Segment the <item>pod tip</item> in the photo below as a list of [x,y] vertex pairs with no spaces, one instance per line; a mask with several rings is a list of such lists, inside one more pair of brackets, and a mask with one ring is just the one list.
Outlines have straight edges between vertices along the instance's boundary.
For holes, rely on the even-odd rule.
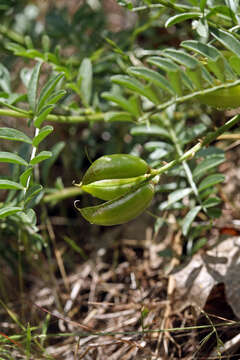
[[80,210],[78,206],[78,205],[80,202],[80,200],[75,200],[74,203],[74,207],[79,211]]

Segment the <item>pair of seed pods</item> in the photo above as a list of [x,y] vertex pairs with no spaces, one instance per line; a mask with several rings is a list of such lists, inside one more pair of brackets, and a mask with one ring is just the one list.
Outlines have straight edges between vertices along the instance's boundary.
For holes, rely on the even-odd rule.
[[150,204],[154,195],[154,184],[150,181],[152,177],[150,168],[145,161],[138,157],[126,154],[116,154],[103,156],[93,162],[85,174],[81,183],[76,185],[81,187],[83,191],[87,192],[98,198],[107,201],[97,206],[82,208],[78,208],[76,201],[75,206],[86,220],[93,224],[103,225],[108,226],[120,224],[124,223],[133,219],[142,213]]
[[[81,184],[75,184],[81,187],[83,191],[87,192],[98,198],[107,201],[97,206],[82,208],[77,207],[78,202],[75,202],[75,206],[86,220],[93,224],[104,225],[115,225],[124,223],[133,219],[142,213],[150,204],[154,195],[154,185],[152,181],[151,169],[145,161],[135,156],[124,154],[114,154],[116,155],[103,156],[96,160],[89,168],[83,178]],[[217,90],[206,95],[199,95],[196,99],[201,103],[222,109],[231,108],[235,108],[240,106],[240,84],[231,88]]]

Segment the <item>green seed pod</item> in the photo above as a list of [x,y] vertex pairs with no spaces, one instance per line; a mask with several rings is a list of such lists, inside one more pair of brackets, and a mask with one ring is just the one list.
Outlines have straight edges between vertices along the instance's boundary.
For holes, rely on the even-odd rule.
[[148,175],[142,175],[142,176],[123,179],[112,179],[102,180],[96,181],[86,185],[82,185],[81,187],[83,191],[87,192],[96,197],[103,200],[112,200],[121,196],[135,189],[137,185],[138,185],[146,179]]
[[231,109],[236,108],[240,106],[240,85],[238,85],[231,88],[228,88],[214,91],[214,92],[204,95],[200,95],[196,98],[200,101],[199,102],[216,108],[223,109]]
[[124,154],[116,154],[110,155],[103,156],[96,160],[89,168],[85,174],[82,180],[82,185],[86,185],[100,180],[115,179],[121,179],[126,178],[137,177],[149,173],[150,169],[146,162],[140,158],[132,155]]
[[100,205],[91,207],[81,208],[83,209],[77,208],[76,204],[75,202],[75,206],[86,220],[93,224],[108,226],[120,224],[127,222],[133,219],[141,214],[150,204],[152,200],[154,193],[154,187],[152,183],[146,183],[134,191],[126,194],[120,197],[113,200],[108,201]]

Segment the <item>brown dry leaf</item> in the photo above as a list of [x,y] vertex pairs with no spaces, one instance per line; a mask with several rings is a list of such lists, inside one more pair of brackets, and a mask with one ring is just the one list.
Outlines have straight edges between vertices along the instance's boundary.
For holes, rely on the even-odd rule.
[[174,307],[175,312],[189,304],[196,305],[202,310],[213,287],[217,284],[222,283],[225,285],[226,297],[229,304],[237,317],[240,318],[240,301],[239,303],[240,292],[240,237],[232,237],[220,243],[211,250],[202,255],[198,254],[194,255],[190,262],[185,267],[173,274],[176,285],[176,301]]

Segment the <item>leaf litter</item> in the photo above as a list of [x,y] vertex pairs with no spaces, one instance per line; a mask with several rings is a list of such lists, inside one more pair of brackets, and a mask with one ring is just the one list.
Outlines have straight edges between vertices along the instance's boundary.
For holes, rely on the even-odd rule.
[[[214,359],[219,358],[240,359],[239,323],[240,309],[239,303],[240,237],[236,236],[229,237],[231,227],[238,235],[239,225],[233,194],[238,186],[237,180],[229,192],[228,182],[223,190],[224,204],[223,217],[215,222],[209,236],[208,244],[192,257],[187,264],[182,264],[181,256],[185,250],[181,232],[173,214],[165,216],[165,220],[168,226],[162,226],[154,233],[148,216],[142,217],[128,224],[102,232],[99,228],[90,229],[85,250],[89,257],[85,260],[75,254],[72,259],[72,268],[69,263],[66,243],[55,243],[56,238],[61,238],[61,229],[66,226],[64,218],[50,218],[50,225],[46,223],[46,229],[52,239],[55,256],[52,260],[53,272],[46,277],[46,271],[41,278],[35,269],[26,280],[29,290],[23,295],[24,303],[14,295],[10,310],[19,317],[31,322],[31,326],[37,325],[32,331],[33,342],[32,349],[34,355],[31,359],[54,359],[73,360],[77,359],[96,360],[122,360]],[[6,312],[2,311],[0,325],[3,333],[8,336],[19,331],[17,323],[10,320]],[[237,177],[237,170],[235,159],[232,166],[221,169],[228,175]],[[15,359],[24,359],[20,347],[11,352]],[[9,284],[4,284],[12,295],[15,291],[11,284],[11,270],[5,269],[9,274]],[[47,260],[42,257],[42,269],[49,267]],[[34,341],[44,344],[44,353],[40,348]],[[71,226],[79,231],[78,221]],[[45,333],[38,325],[42,323],[45,328]]]

